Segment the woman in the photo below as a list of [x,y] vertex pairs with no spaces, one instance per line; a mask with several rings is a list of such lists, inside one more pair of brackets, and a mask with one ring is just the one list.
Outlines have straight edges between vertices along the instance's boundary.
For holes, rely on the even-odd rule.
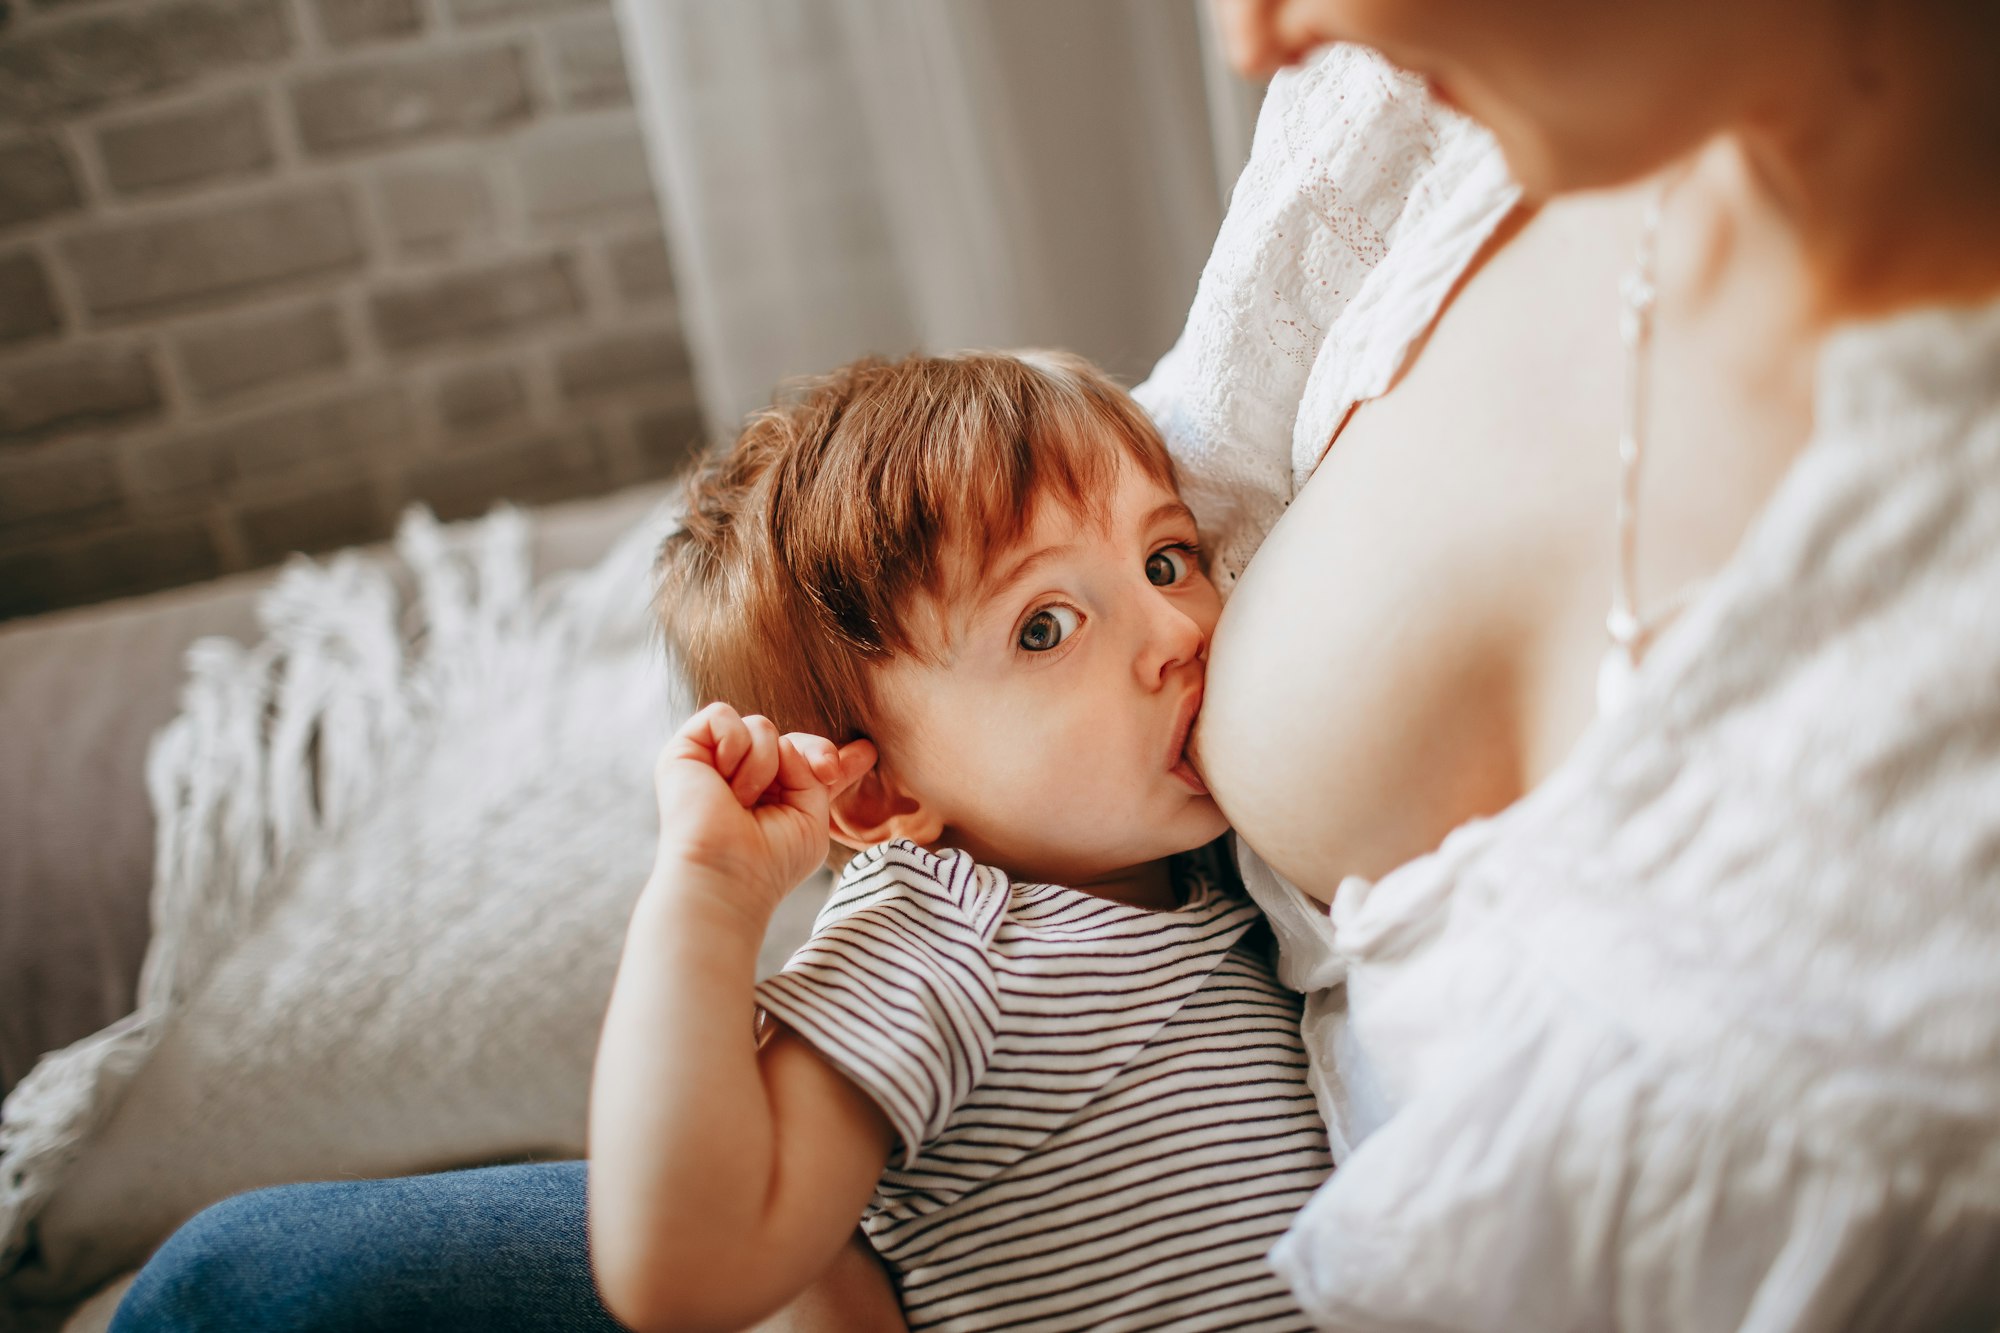
[[[1240,64],[1268,70],[1334,40],[1373,45],[1492,131],[1492,145],[1363,56],[1335,56],[1278,85],[1185,337],[1144,392],[1207,505],[1223,578],[1241,573],[1215,640],[1198,746],[1207,779],[1247,843],[1246,874],[1286,940],[1289,975],[1310,991],[1324,1107],[1348,1157],[1278,1258],[1325,1319],[1438,1327],[1840,1325],[1964,1312],[1993,1263],[1938,1277],[1884,1230],[1912,1219],[1824,1193],[1793,1212],[1835,1219],[1854,1248],[1793,1244],[1782,1190],[1743,1196],[1732,1185],[1798,1170],[1830,1191],[1868,1183],[1811,1174],[1817,1156],[1736,1158],[1733,1128],[1786,1132],[1735,1104],[1663,1106],[1662,1069],[1732,1077],[1661,1034],[1563,1026],[1579,1012],[1650,1021],[1671,1005],[1617,1012],[1619,974],[1661,976],[1658,943],[1714,959],[1689,988],[1710,1018],[1763,976],[1816,992],[1814,960],[1736,902],[1720,917],[1707,887],[1818,882],[1874,860],[1919,884],[1939,866],[1887,836],[1910,826],[1772,805],[1773,789],[1868,767],[1824,737],[1859,718],[1896,754],[1876,808],[1916,820],[1922,854],[1939,809],[1908,801],[1991,782],[1995,708],[1984,630],[1900,615],[1915,658],[1936,659],[1940,633],[1971,652],[1974,675],[1911,678],[1937,698],[1862,697],[1783,693],[1790,669],[1839,678],[1850,629],[1918,584],[1941,551],[1976,584],[2000,538],[1941,519],[1883,537],[1894,564],[1874,583],[1839,563],[1896,475],[1788,489],[1745,539],[1793,464],[1821,479],[1839,444],[1814,437],[1867,416],[1828,375],[1923,380],[1915,417],[1975,442],[1992,435],[2000,345],[1992,310],[1940,317],[1872,342],[1829,331],[1924,305],[1992,302],[2000,285],[2000,85],[1991,68],[2000,16],[1948,0],[1520,0],[1234,0],[1219,9]],[[366,1323],[434,1275],[447,1292],[482,1262],[479,1233],[457,1239],[380,1202],[401,1189],[518,1229],[546,1222],[564,1235],[569,1267],[516,1284],[487,1271],[501,1308],[577,1328],[597,1317],[581,1264],[581,1168],[519,1168],[550,1192],[527,1202],[523,1176],[311,1188],[223,1204],[174,1240],[137,1285],[120,1327],[173,1327],[175,1291],[208,1292],[185,1309],[264,1298],[316,1218],[327,1266],[259,1315],[298,1326],[306,1308],[341,1310],[324,1328]],[[858,1249],[794,1314],[802,1327],[895,1326],[879,1276]],[[1762,750],[1779,761],[1729,842],[1703,817],[1747,790],[1724,781]],[[1937,1143],[1978,1141],[1962,1125],[1907,1145],[1920,1196],[1956,1163]],[[1959,882],[1993,883],[1993,817],[1976,814]],[[1566,1008],[1516,984],[1521,972],[1609,989]],[[1653,386],[1633,433],[1644,470],[1620,464],[1621,415],[1632,383]],[[1854,904],[1785,903],[1815,947]],[[1958,1077],[2000,1057],[1975,1044],[1910,1072]],[[1875,1272],[1939,1280],[1890,1290],[1895,1312],[1856,1304]],[[1762,1049],[1779,1072],[1815,1038],[1780,1022]],[[1896,1054],[1897,1030],[1835,1024],[1830,1070],[1855,1031]],[[1926,1215],[1956,1239],[1991,1195]],[[1542,955],[1601,947],[1598,972],[1560,973]],[[1993,977],[1950,972],[1977,1016]],[[1638,906],[1654,929],[1585,929]],[[1897,726],[1921,714],[1943,720],[1927,744]],[[1620,283],[1657,295],[1632,301],[1622,343]],[[1967,919],[1967,940],[1993,930],[1990,905]],[[1734,687],[1755,726],[1729,732]],[[1901,1034],[1920,1047],[1948,1028],[1919,1023]],[[1623,1102],[1578,1120],[1594,1089]],[[1706,1232],[1684,1214],[1705,1201],[1719,1212]],[[1800,1123],[1842,1145],[1837,1117]],[[1962,770],[1929,763],[1957,737]],[[1245,246],[1242,231],[1305,231]],[[1426,1196],[1417,1164],[1451,1185]]]
[[[1462,269],[1395,274],[1395,241],[1326,333],[1293,430],[1294,464],[1316,465],[1234,591],[1216,635],[1197,742],[1204,774],[1243,840],[1312,901],[1247,858],[1246,876],[1284,935],[1292,974],[1310,990],[1308,1025],[1331,1131],[1349,1153],[1273,1255],[1313,1313],[1330,1327],[1989,1327],[2000,1312],[2000,400],[2000,10],[1937,0],[1622,4],[1247,0],[1226,10],[1244,63],[1268,66],[1329,38],[1372,45],[1488,126],[1530,205],[1506,210]],[[1462,239],[1497,194],[1468,173],[1436,202],[1427,166],[1406,207],[1420,233]],[[1324,210],[1337,224],[1359,212],[1348,172]],[[1402,138],[1442,164],[1451,146],[1411,124]]]

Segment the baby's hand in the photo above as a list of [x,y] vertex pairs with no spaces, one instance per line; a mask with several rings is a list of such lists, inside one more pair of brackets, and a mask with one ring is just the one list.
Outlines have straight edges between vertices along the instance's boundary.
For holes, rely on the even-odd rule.
[[823,862],[828,854],[830,800],[865,775],[875,762],[874,746],[862,739],[837,748],[824,737],[803,733],[778,734],[774,723],[759,714],[745,718],[720,701],[697,712],[666,744],[656,765],[656,789],[661,817],[661,866],[711,872],[744,890],[748,905],[768,914],[785,895]]

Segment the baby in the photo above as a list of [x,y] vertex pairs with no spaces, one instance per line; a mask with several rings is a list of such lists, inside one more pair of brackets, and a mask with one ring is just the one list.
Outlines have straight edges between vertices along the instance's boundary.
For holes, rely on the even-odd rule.
[[[1039,352],[863,362],[816,381],[765,411],[695,481],[687,521],[660,551],[660,621],[706,706],[671,738],[655,770],[662,826],[657,864],[636,908],[598,1052],[590,1120],[590,1252],[606,1304],[635,1328],[740,1328],[785,1305],[828,1265],[859,1221],[896,1283],[912,1329],[1307,1328],[1264,1255],[1332,1166],[1308,1085],[1296,997],[1275,980],[1256,910],[1234,887],[1216,843],[1226,823],[1185,756],[1219,604],[1159,436],[1129,397],[1078,358]],[[774,908],[826,858],[830,839],[857,852],[788,968],[755,985],[755,957]]]

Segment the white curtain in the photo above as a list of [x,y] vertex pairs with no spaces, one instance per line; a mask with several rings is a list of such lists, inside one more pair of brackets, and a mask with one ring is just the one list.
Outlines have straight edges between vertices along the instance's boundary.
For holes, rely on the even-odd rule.
[[663,210],[689,344],[712,427],[726,432],[785,376],[825,370],[861,354],[1051,344],[1081,351],[1130,381],[1142,375],[1176,336],[1219,221],[1224,194],[1246,156],[1258,93],[1221,67],[1203,0],[619,0],[618,13]]

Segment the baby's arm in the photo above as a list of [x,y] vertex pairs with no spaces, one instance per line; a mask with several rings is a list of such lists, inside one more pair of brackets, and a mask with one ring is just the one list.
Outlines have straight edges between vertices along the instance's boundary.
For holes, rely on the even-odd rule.
[[892,1281],[865,1235],[857,1229],[830,1266],[784,1309],[756,1326],[754,1333],[909,1333],[908,1325]]
[[598,1052],[590,1107],[589,1222],[591,1258],[601,1293],[612,1313],[636,1329],[743,1328],[783,1306],[830,1263],[851,1234],[888,1159],[895,1134],[876,1105],[799,1040],[781,1031],[758,1049],[751,1025],[755,957],[775,904],[826,856],[829,793],[858,777],[873,760],[864,741],[838,751],[821,737],[779,736],[769,721],[714,704],[685,725],[664,750],[655,773],[663,820],[659,856],[633,916]]

